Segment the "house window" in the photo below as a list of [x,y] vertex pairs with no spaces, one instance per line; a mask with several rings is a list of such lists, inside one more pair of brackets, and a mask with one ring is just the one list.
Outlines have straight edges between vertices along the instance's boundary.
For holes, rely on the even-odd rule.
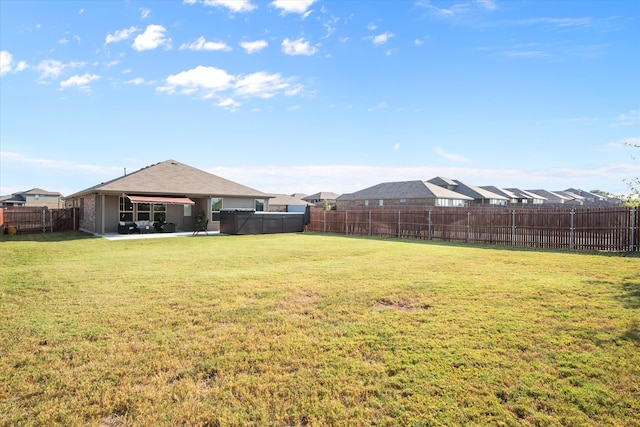
[[165,221],[166,219],[166,204],[153,204],[153,221]]
[[223,199],[221,198],[212,198],[211,201],[211,210],[212,214],[211,217],[212,221],[220,221],[220,211],[223,207]]
[[120,197],[120,201],[119,214],[120,221],[129,221],[129,222],[133,221],[134,209],[133,204],[128,197]]
[[258,211],[264,211],[265,204],[265,200],[263,199],[255,199],[255,210]]
[[369,200],[364,200],[364,206],[369,206]]
[[406,203],[406,199],[401,199],[400,198],[399,203],[403,204]]
[[139,221],[149,221],[151,217],[151,204],[147,203],[138,203],[137,206],[137,212],[136,219]]
[[379,206],[384,206],[384,200],[379,200]]

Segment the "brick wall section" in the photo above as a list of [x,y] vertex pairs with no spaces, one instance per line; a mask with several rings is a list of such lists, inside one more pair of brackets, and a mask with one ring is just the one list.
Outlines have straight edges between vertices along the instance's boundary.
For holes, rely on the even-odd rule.
[[[83,198],[78,199],[77,206],[79,206],[81,211],[80,214],[81,218],[80,223],[80,228],[90,232],[97,233],[96,224],[96,195],[89,195]],[[81,200],[84,199],[83,206]]]

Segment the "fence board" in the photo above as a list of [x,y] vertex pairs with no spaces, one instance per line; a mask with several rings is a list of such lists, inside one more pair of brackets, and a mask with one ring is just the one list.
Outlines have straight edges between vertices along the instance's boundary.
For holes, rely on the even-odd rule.
[[552,249],[566,249],[586,251],[640,251],[640,233],[638,227],[640,220],[640,209],[619,207],[604,208],[544,209],[522,209],[474,207],[457,208],[431,207],[422,209],[410,208],[375,208],[338,211],[311,210],[311,221],[305,230],[319,232],[433,240]]

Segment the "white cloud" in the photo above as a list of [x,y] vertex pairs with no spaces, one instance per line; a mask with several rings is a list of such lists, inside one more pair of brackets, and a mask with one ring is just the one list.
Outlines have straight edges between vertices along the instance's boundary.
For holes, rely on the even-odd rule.
[[[234,13],[241,12],[249,12],[255,9],[257,7],[249,0],[203,0],[203,4],[207,6],[223,7],[228,9]],[[189,2],[194,4],[195,2]]]
[[248,54],[250,54],[258,52],[263,49],[267,47],[268,45],[267,41],[263,40],[255,40],[257,41],[245,42],[241,42],[240,45]]
[[83,91],[89,91],[90,89],[89,84],[94,81],[100,79],[100,76],[92,74],[87,74],[81,75],[77,75],[73,76],[66,80],[60,83],[60,89],[64,89],[68,88],[75,87]]
[[139,10],[141,13],[141,19],[146,19],[151,13],[152,12],[151,9],[143,8],[139,8]]
[[216,104],[218,106],[226,109],[230,111],[235,111],[241,104],[233,99],[231,98],[227,98],[222,100]]
[[283,92],[291,87],[290,82],[285,79],[279,74],[270,74],[263,72],[257,72],[245,76],[241,76],[234,85],[235,92],[239,95],[263,98],[270,98],[281,92]]
[[372,41],[374,45],[379,46],[386,44],[389,39],[394,37],[394,34],[390,32],[386,32],[375,36],[369,37]]
[[9,51],[4,50],[0,52],[0,76],[1,76],[10,72],[16,73],[24,70],[28,68],[28,64],[24,61],[19,61],[14,67],[13,63],[14,63],[13,57]]
[[166,29],[161,25],[152,24],[152,25],[147,26],[144,32],[136,37],[132,45],[134,49],[139,51],[150,50],[163,46],[170,47],[172,39],[165,37]]
[[632,110],[627,113],[620,114],[616,119],[616,121],[608,127],[612,127],[629,126],[634,125],[640,123],[640,109],[638,110]]
[[193,69],[169,76],[166,80],[166,86],[159,88],[160,91],[167,92],[171,94],[177,92],[188,95],[200,93],[204,98],[211,94],[222,90],[228,88],[234,77],[223,70],[213,67],[199,66]]
[[469,160],[463,156],[456,154],[448,152],[439,147],[435,147],[433,151],[440,156],[448,160],[450,160],[456,162],[468,162]]
[[367,25],[367,29],[372,30],[370,31],[374,31],[379,27],[375,24],[371,23]]
[[0,51],[0,76],[12,71],[12,67],[13,57],[8,51],[4,50]]
[[26,62],[24,61],[19,61],[15,68],[14,67],[14,72],[19,72],[24,70],[28,68],[28,66]]
[[180,46],[181,51],[182,50],[186,49],[198,51],[204,50],[209,51],[217,51],[221,50],[224,51],[228,51],[233,50],[223,42],[206,41],[202,35],[201,37],[189,44],[184,44]]
[[205,99],[217,98],[219,102],[215,105],[226,107],[236,107],[241,104],[235,104],[235,98],[270,98],[280,94],[291,96],[301,93],[302,85],[296,83],[293,78],[286,78],[278,74],[271,74],[264,72],[258,72],[246,75],[232,75],[223,70],[213,67],[199,66],[193,69],[169,76],[166,80],[165,85],[157,88],[158,91],[170,94],[179,94],[193,96]]
[[289,13],[296,13],[302,15],[308,16],[308,8],[317,0],[275,0],[270,4],[280,10],[283,15]]
[[400,149],[400,143],[396,143],[394,146],[394,150],[397,151]]
[[140,77],[136,77],[138,78],[131,79],[127,81],[124,82],[124,84],[129,84],[139,86],[137,85],[154,84],[154,81],[146,81],[144,78]]
[[497,4],[496,6],[495,0],[476,0],[476,4],[477,3],[486,9],[491,10],[496,10],[497,8]]
[[528,25],[547,24],[563,28],[570,27],[581,27],[590,25],[594,23],[594,19],[590,17],[570,18],[557,18],[544,17],[540,18],[535,18],[517,21],[518,24],[524,25]]
[[57,78],[62,74],[65,69],[70,68],[79,68],[84,66],[86,64],[83,62],[72,62],[65,64],[60,61],[48,59],[40,62],[35,68],[40,74],[40,80],[51,79]]
[[60,44],[66,44],[70,41],[66,38],[64,37],[58,40],[59,45]]
[[290,40],[287,38],[285,38],[282,43],[282,50],[285,54],[290,55],[305,55],[309,56],[313,55],[317,52],[318,48],[311,46],[309,41],[306,41],[302,38],[295,40]]
[[105,40],[105,44],[108,44],[128,39],[139,30],[135,26],[131,26],[131,27],[127,29],[117,30],[112,34],[107,34]]

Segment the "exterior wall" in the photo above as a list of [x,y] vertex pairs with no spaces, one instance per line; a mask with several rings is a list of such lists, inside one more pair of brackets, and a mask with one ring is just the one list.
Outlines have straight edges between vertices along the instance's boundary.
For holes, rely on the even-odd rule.
[[77,203],[73,206],[80,207],[80,229],[88,231],[88,232],[97,233],[96,224],[96,195],[92,194],[76,199]]
[[[383,199],[383,207],[394,206],[412,206],[416,207],[429,206],[435,206],[435,199],[429,199],[423,198],[421,199],[402,199],[403,203],[400,199]],[[366,207],[364,199],[352,200],[344,200],[338,199],[336,202],[337,209],[342,210],[356,208],[372,208],[379,207],[379,199],[368,199],[369,203]]]
[[45,207],[53,209],[57,209],[63,207],[59,196],[43,195],[37,195],[39,196],[29,194],[25,196],[26,200],[24,206],[31,207]]
[[104,222],[105,226],[104,233],[117,233],[118,229],[119,218],[118,218],[120,206],[119,205],[119,196],[105,196],[105,215]]
[[[223,197],[223,209],[255,209],[255,198],[247,198],[227,197]],[[265,210],[268,210],[268,205],[267,207],[268,199],[265,199]]]

